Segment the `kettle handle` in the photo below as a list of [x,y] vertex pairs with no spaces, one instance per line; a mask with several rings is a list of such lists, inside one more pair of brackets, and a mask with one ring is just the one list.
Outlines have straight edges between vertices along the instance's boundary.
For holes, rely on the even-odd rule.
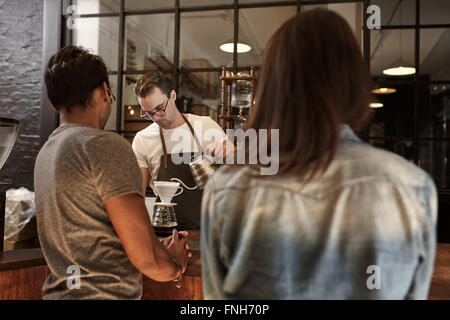
[[177,181],[178,182],[184,187],[189,190],[196,190],[197,188],[197,186],[193,187],[189,187],[184,184],[180,179],[176,178],[172,178],[169,180],[173,181]]

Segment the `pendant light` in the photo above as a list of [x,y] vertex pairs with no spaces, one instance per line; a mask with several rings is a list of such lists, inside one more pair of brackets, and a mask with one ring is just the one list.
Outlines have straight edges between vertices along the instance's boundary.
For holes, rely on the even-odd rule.
[[[381,81],[377,80],[377,83],[375,88],[371,91],[373,94],[377,94],[381,95],[386,94],[391,94],[396,92],[397,91],[395,88],[391,88],[383,85],[383,81]],[[383,57],[384,53],[383,48],[383,39],[382,30],[380,30],[380,34],[381,52],[381,68],[379,69],[383,70]]]
[[384,87],[380,86],[372,90],[372,93],[377,94],[391,94],[396,92],[397,90],[394,88]]
[[[219,46],[220,50],[229,53],[233,53],[234,51],[234,43],[231,39],[223,43]],[[237,45],[237,52],[239,53],[243,53],[248,52],[252,49],[250,45],[244,43],[238,42]]]
[[384,104],[382,103],[376,102],[371,103],[369,104],[370,108],[380,108],[384,106]]
[[[402,59],[402,31],[401,29],[399,30],[400,34],[399,48],[400,50],[400,57],[399,61],[395,63],[395,64],[388,68],[383,70],[383,74],[390,76],[405,76],[412,75],[416,73],[416,68],[411,66],[411,65]],[[400,24],[401,26],[402,12],[402,3],[400,3]],[[399,1],[402,2],[402,0]]]

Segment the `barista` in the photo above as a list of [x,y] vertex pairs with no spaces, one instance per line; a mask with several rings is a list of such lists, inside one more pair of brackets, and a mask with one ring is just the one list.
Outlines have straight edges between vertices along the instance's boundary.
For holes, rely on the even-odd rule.
[[[143,175],[143,185],[145,189],[149,184],[153,189],[154,181],[168,181],[172,178],[178,178],[190,187],[196,186],[189,166],[189,161],[184,161],[180,164],[180,159],[193,159],[201,154],[203,150],[215,143],[220,144],[226,139],[226,135],[220,126],[209,117],[179,112],[175,104],[177,95],[170,80],[162,72],[151,72],[142,76],[137,82],[135,88],[135,94],[141,107],[141,117],[146,117],[153,121],[151,125],[137,133],[133,141],[132,147]],[[171,201],[178,203],[175,210],[178,223],[181,229],[200,229],[200,210],[202,194],[202,190],[191,190],[184,188],[183,192]]]

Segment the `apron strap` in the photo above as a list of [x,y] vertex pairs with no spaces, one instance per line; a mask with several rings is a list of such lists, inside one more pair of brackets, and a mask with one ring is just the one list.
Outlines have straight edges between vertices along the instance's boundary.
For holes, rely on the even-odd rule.
[[[202,148],[200,143],[198,139],[195,134],[194,130],[192,126],[183,113],[180,113],[182,117],[188,126],[193,136],[198,148],[199,152],[202,152]],[[167,155],[167,150],[162,129],[163,128],[159,127],[161,143],[162,143],[164,155],[164,168],[167,169],[168,156]]]
[[192,126],[183,113],[181,113],[182,116],[189,128],[192,134],[197,145],[198,151],[198,152],[202,152],[202,148],[200,143],[198,139],[195,134],[194,130]]

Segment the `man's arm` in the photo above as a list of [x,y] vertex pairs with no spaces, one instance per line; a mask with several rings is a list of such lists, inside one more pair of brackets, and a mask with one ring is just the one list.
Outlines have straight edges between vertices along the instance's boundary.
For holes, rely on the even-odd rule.
[[143,186],[144,194],[145,196],[146,189],[148,185],[148,168],[146,168],[140,167],[141,173],[142,173],[143,181]]
[[[186,244],[186,238],[179,239],[178,235],[172,239],[173,243],[170,248],[171,254],[166,250],[163,244],[159,242],[151,226],[149,217],[142,197],[136,193],[128,193],[130,194],[121,195],[105,201],[105,205],[110,219],[132,264],[146,276],[156,281],[169,281],[177,278],[186,270],[189,251],[185,250]],[[172,260],[175,259],[176,263]]]

